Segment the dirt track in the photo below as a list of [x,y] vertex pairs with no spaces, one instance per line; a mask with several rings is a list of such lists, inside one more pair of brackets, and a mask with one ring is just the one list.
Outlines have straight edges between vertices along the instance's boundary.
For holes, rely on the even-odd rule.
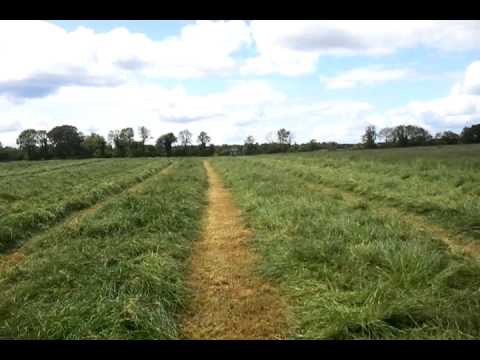
[[189,311],[182,318],[182,337],[190,339],[281,339],[286,337],[289,328],[286,313],[286,305],[276,289],[255,274],[256,255],[248,249],[247,242],[250,236],[249,231],[243,226],[240,216],[240,211],[234,206],[231,196],[223,187],[221,180],[206,160],[204,164],[208,177],[210,186],[208,195],[209,203],[202,236],[194,245],[189,284],[193,292],[193,297]]

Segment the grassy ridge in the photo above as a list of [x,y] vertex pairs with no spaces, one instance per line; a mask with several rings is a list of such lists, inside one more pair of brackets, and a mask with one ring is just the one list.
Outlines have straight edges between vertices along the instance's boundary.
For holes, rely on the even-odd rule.
[[368,206],[351,206],[342,199],[307,190],[305,179],[285,170],[291,166],[290,162],[272,162],[267,169],[263,161],[251,159],[216,159],[213,163],[233,193],[249,224],[256,234],[253,244],[264,258],[260,271],[279,285],[291,300],[299,322],[298,337],[330,339],[443,339],[478,338],[480,334],[480,300],[478,292],[480,287],[480,266],[471,260],[451,255],[443,243],[401,222],[398,218],[386,215],[380,218],[368,210]]
[[[15,182],[11,180],[10,193],[2,193],[13,197],[6,206],[0,207],[0,251],[3,251],[30,237],[36,232],[44,229],[57,222],[74,211],[86,208],[110,195],[118,193],[127,187],[139,182],[157,173],[170,163],[166,160],[159,160],[147,162],[125,160],[121,162],[96,163],[78,168],[74,170],[68,169],[55,173],[55,176],[45,176],[41,175]],[[19,193],[22,193],[21,198],[16,198]]]
[[33,239],[24,246],[25,259],[0,275],[0,338],[97,339],[154,339],[177,338],[175,317],[185,301],[186,290],[183,283],[184,270],[190,253],[192,240],[197,236],[200,226],[199,222],[206,200],[207,181],[201,162],[192,160],[175,161],[173,174],[155,176],[145,181],[140,191],[122,194],[92,215],[82,220],[78,227],[59,226]]

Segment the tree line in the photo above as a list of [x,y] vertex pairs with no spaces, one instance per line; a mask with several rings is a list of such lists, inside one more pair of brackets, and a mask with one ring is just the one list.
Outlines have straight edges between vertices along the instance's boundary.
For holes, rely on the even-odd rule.
[[480,123],[469,127],[464,127],[460,135],[452,131],[437,132],[434,137],[425,129],[421,127],[412,125],[401,125],[394,127],[386,127],[377,132],[376,127],[372,125],[367,127],[362,138],[362,146],[365,148],[388,147],[403,147],[414,146],[437,145],[446,145],[480,143]]
[[347,144],[339,144],[335,142],[318,142],[314,139],[306,143],[298,144],[294,141],[293,133],[283,128],[268,134],[264,143],[257,142],[252,135],[245,139],[243,144],[235,145],[212,145],[210,136],[202,130],[196,138],[196,145],[192,133],[187,129],[181,131],[176,135],[171,132],[163,134],[157,138],[154,145],[147,144],[147,140],[152,139],[151,131],[144,126],[138,127],[138,134],[140,141],[135,140],[135,131],[131,127],[109,131],[107,138],[95,133],[86,136],[75,127],[70,125],[64,125],[55,127],[49,131],[43,130],[27,129],[21,132],[17,139],[18,148],[4,147],[0,144],[0,161],[17,160],[35,160],[87,158],[92,157],[133,157],[178,156],[247,155],[266,154],[286,152],[304,152],[324,149],[329,150],[356,148],[397,147],[470,143],[480,143],[480,124],[465,127],[460,134],[449,131],[441,132],[433,136],[426,130],[420,127],[411,125],[402,125],[395,127],[388,127],[377,131],[374,125],[367,127],[359,145]]

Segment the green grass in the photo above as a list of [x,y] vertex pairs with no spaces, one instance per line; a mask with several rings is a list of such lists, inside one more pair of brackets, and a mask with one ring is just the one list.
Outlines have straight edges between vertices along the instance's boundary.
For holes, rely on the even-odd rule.
[[56,163],[53,167],[56,171],[52,172],[45,169],[33,175],[9,176],[0,179],[0,251],[4,251],[19,244],[30,237],[36,232],[44,230],[73,212],[88,207],[110,195],[118,193],[126,188],[147,178],[157,173],[169,164],[168,160],[123,159],[119,160],[113,160],[91,161],[80,166],[69,164],[59,167]]
[[[350,166],[350,176],[357,182],[357,173],[368,160],[360,159],[358,164],[348,158],[349,154],[341,155],[318,154],[309,156],[308,169],[294,165],[303,157],[296,155],[254,158],[215,159],[213,165],[219,171],[232,192],[248,223],[255,233],[252,245],[264,258],[259,270],[280,287],[290,302],[299,324],[297,338],[330,339],[473,339],[480,337],[480,267],[476,261],[452,255],[441,241],[403,222],[397,217],[386,214],[380,217],[369,209],[369,201],[351,204],[339,197],[309,190],[306,185],[317,175],[323,178],[328,162],[342,171]],[[346,181],[344,171],[336,175],[339,182]],[[379,161],[374,162],[382,169],[389,164]]]
[[322,184],[358,194],[371,202],[375,202],[379,205],[395,207],[424,216],[430,221],[473,240],[480,239],[480,145],[474,145],[378,150],[325,152],[295,155],[259,157],[254,160],[263,163],[268,168],[282,166],[285,171],[315,184]]
[[17,176],[32,175],[38,175],[36,174],[51,172],[71,167],[75,167],[87,165],[97,162],[108,161],[103,159],[89,159],[85,160],[59,160],[37,161],[19,161],[4,163],[0,163],[0,178]]
[[[257,271],[277,285],[288,301],[298,324],[294,338],[321,339],[478,339],[480,335],[480,266],[477,260],[452,254],[444,243],[426,231],[420,231],[397,214],[412,213],[471,241],[478,241],[478,222],[480,218],[480,145],[361,151],[347,151],[210,159],[234,197],[249,227],[255,231],[251,246],[262,258]],[[178,337],[177,320],[190,296],[185,280],[193,240],[198,237],[206,203],[207,180],[200,159],[173,159],[173,174],[158,174],[168,163],[163,159],[114,159],[81,163],[72,161],[19,165],[15,162],[0,167],[0,230],[17,231],[16,240],[27,234],[29,239],[18,251],[25,257],[0,271],[0,339],[174,339]],[[66,215],[114,194],[104,207],[82,219],[78,226],[57,223]],[[131,185],[144,180],[140,192],[120,192]],[[53,209],[59,209],[52,221],[46,214]],[[385,208],[396,208],[397,212],[381,212]]]
[[144,182],[141,192],[124,193],[111,200],[107,205],[83,220],[78,227],[59,225],[31,239],[22,249],[25,259],[0,274],[0,339],[171,339],[177,337],[176,315],[183,309],[187,292],[184,282],[185,269],[188,264],[192,241],[199,235],[200,221],[206,202],[207,180],[200,161],[188,160],[175,161],[173,174],[154,176]]

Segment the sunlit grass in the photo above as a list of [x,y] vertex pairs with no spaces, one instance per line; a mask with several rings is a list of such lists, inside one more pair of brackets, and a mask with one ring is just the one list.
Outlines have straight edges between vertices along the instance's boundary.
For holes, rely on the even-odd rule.
[[[290,300],[301,325],[297,338],[348,339],[439,339],[478,338],[480,334],[480,266],[473,260],[453,255],[441,241],[392,215],[386,214],[380,216],[371,210],[369,201],[353,203],[337,195],[309,190],[307,184],[318,176],[322,178],[330,176],[333,183],[334,172],[330,173],[325,163],[342,170],[335,176],[340,184],[362,184],[359,178],[368,171],[360,171],[361,165],[338,155],[338,164],[333,155],[323,158],[317,153],[318,158],[310,156],[308,166],[297,165],[294,156],[277,157],[278,161],[265,157],[261,160],[256,158],[216,159],[212,164],[223,176],[256,236],[252,244],[263,257],[264,261],[259,270],[270,279],[278,284]],[[380,170],[376,176],[388,183],[393,171],[385,177]],[[399,174],[408,169],[415,174],[417,169],[397,167]],[[396,194],[395,187],[389,187],[388,192],[393,198]],[[382,162],[378,160],[378,168],[382,169]]]

